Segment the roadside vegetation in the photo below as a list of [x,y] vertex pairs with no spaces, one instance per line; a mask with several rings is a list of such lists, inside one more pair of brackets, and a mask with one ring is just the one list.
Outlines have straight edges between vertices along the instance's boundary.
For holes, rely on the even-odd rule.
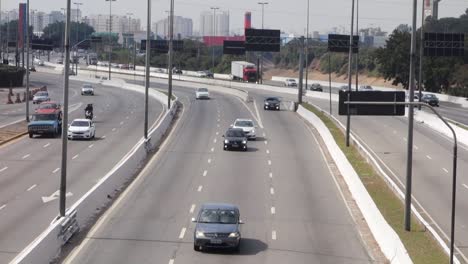
[[416,218],[412,215],[412,221],[411,232],[404,231],[404,206],[402,202],[388,186],[384,180],[365,159],[354,146],[346,147],[345,138],[344,134],[335,123],[328,115],[309,104],[303,102],[302,106],[317,115],[325,124],[333,136],[336,142],[347,158],[361,179],[366,188],[382,214],[386,220],[399,236],[414,263],[419,264],[444,263],[448,263],[448,257],[443,250],[424,226],[420,225]]

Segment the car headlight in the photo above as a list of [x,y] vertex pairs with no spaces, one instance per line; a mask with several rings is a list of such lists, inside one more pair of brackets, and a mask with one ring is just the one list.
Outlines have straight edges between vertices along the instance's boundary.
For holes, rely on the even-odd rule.
[[248,141],[244,140],[243,139],[242,144],[247,144],[247,142]]
[[269,103],[267,102],[265,102],[265,105],[269,105]]
[[225,139],[224,142],[226,144],[230,143],[229,142],[229,140]]
[[230,233],[229,236],[231,238],[238,238],[240,236],[239,232],[232,232],[234,233]]
[[196,238],[204,238],[205,236],[203,232],[201,231],[196,231],[196,235],[195,233]]
[[255,129],[252,129],[251,132],[253,134],[255,134]]

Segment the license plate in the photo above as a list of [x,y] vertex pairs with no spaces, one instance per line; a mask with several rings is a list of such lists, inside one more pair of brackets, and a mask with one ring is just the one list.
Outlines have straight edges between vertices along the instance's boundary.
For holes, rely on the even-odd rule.
[[222,244],[222,240],[220,239],[211,239],[210,242],[212,244]]
[[233,147],[239,147],[239,145],[237,144],[232,144]]

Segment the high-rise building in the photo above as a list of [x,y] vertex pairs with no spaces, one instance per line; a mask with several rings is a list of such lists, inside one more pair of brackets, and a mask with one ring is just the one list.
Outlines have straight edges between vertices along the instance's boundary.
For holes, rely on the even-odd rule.
[[220,12],[216,14],[216,22],[213,19],[214,12],[205,11],[200,14],[200,36],[228,36],[230,27],[229,22],[229,12]]
[[[173,32],[174,38],[185,38],[193,36],[193,23],[192,19],[179,16],[174,16],[174,25]],[[153,23],[152,31],[158,36],[162,38],[169,38],[169,27],[168,18],[166,18]]]
[[57,22],[64,22],[65,20],[65,14],[60,11],[51,11],[48,16],[48,21],[46,21],[47,26],[49,24],[51,24]]
[[32,25],[34,33],[39,33],[43,31],[43,29],[49,24],[45,24],[48,22],[48,15],[46,14],[47,13],[34,11],[35,12],[30,12],[30,24]]
[[[130,33],[137,32],[141,30],[141,23],[140,19],[136,19],[126,16],[112,15],[112,32],[121,34],[124,33]],[[110,19],[109,15],[97,14],[99,15],[92,15],[83,19],[83,22],[86,23],[95,29],[96,32],[110,32]]]
[[251,28],[251,12],[246,12],[244,18],[244,29],[248,29]]
[[71,9],[70,12],[70,18],[72,22],[81,22],[82,13],[80,9]]

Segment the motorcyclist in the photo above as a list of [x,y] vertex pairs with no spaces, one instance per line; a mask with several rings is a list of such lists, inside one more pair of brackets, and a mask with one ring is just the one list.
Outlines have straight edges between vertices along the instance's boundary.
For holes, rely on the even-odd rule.
[[93,105],[91,104],[87,104],[87,105],[85,109],[85,116],[88,111],[89,111],[91,115],[91,119],[93,116]]

